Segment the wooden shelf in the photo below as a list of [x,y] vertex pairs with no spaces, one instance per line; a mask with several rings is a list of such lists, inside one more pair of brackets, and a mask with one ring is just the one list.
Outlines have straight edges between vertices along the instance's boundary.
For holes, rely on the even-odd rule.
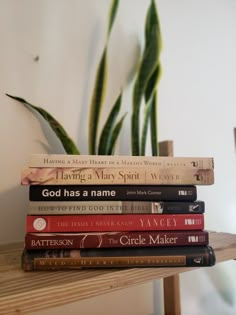
[[[193,270],[193,268],[139,268],[112,270],[112,269],[101,270],[67,271],[49,271],[27,272],[22,271],[20,265],[20,258],[23,247],[23,243],[17,243],[0,246],[0,315],[24,314],[74,302],[89,298],[120,289],[137,285],[157,279],[166,278],[177,275],[180,273]],[[216,263],[234,259],[236,258],[236,235],[227,233],[222,233],[210,232],[210,243],[215,250],[216,258]]]

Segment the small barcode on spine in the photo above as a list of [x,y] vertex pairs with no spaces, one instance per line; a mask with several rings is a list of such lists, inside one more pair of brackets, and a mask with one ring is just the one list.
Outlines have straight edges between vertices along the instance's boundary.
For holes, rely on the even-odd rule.
[[188,239],[189,242],[192,243],[198,242],[198,236],[189,236]]
[[178,193],[180,195],[187,195],[188,194],[186,190],[179,190]]
[[201,220],[197,219],[185,219],[185,225],[191,225],[200,224],[201,222]]

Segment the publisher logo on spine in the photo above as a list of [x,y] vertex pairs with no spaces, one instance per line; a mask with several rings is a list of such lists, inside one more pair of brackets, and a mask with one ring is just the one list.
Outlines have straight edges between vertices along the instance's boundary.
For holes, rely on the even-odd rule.
[[43,218],[38,218],[34,220],[33,225],[34,229],[38,231],[40,231],[44,230],[47,224],[45,219]]

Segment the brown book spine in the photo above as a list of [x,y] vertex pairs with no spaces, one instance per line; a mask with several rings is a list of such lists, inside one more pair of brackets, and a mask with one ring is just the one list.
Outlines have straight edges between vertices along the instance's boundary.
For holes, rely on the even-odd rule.
[[137,232],[122,232],[88,233],[28,233],[25,237],[25,249],[57,249],[70,248],[74,249],[85,248],[100,248],[123,247],[141,247],[152,246],[156,247],[167,246],[192,246],[207,245],[209,242],[208,232],[203,230],[201,231],[173,231],[161,232],[149,231]]

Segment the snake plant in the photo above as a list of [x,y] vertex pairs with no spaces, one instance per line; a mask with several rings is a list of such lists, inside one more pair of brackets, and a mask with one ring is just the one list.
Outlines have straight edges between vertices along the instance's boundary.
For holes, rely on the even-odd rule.
[[[133,88],[131,122],[131,150],[132,155],[145,155],[145,150],[148,127],[150,124],[150,130],[152,149],[152,155],[158,155],[157,126],[157,84],[160,77],[161,68],[160,64],[161,36],[159,21],[154,0],[151,0],[148,9],[145,22],[145,44],[136,74],[135,82]],[[119,0],[112,0],[108,20],[107,35],[104,49],[97,67],[94,85],[89,109],[88,140],[89,154],[109,155],[114,154],[117,140],[122,129],[124,119],[127,113],[123,113],[119,119],[122,103],[122,90],[118,96],[108,115],[100,135],[98,133],[101,112],[106,94],[107,70],[107,64],[109,41],[119,5]],[[62,125],[49,113],[43,108],[33,105],[21,97],[5,94],[8,96],[21,103],[30,109],[37,112],[48,122],[55,134],[59,139],[67,154],[81,154],[78,147],[69,136]],[[144,110],[143,120],[141,125],[140,113],[143,106]]]

